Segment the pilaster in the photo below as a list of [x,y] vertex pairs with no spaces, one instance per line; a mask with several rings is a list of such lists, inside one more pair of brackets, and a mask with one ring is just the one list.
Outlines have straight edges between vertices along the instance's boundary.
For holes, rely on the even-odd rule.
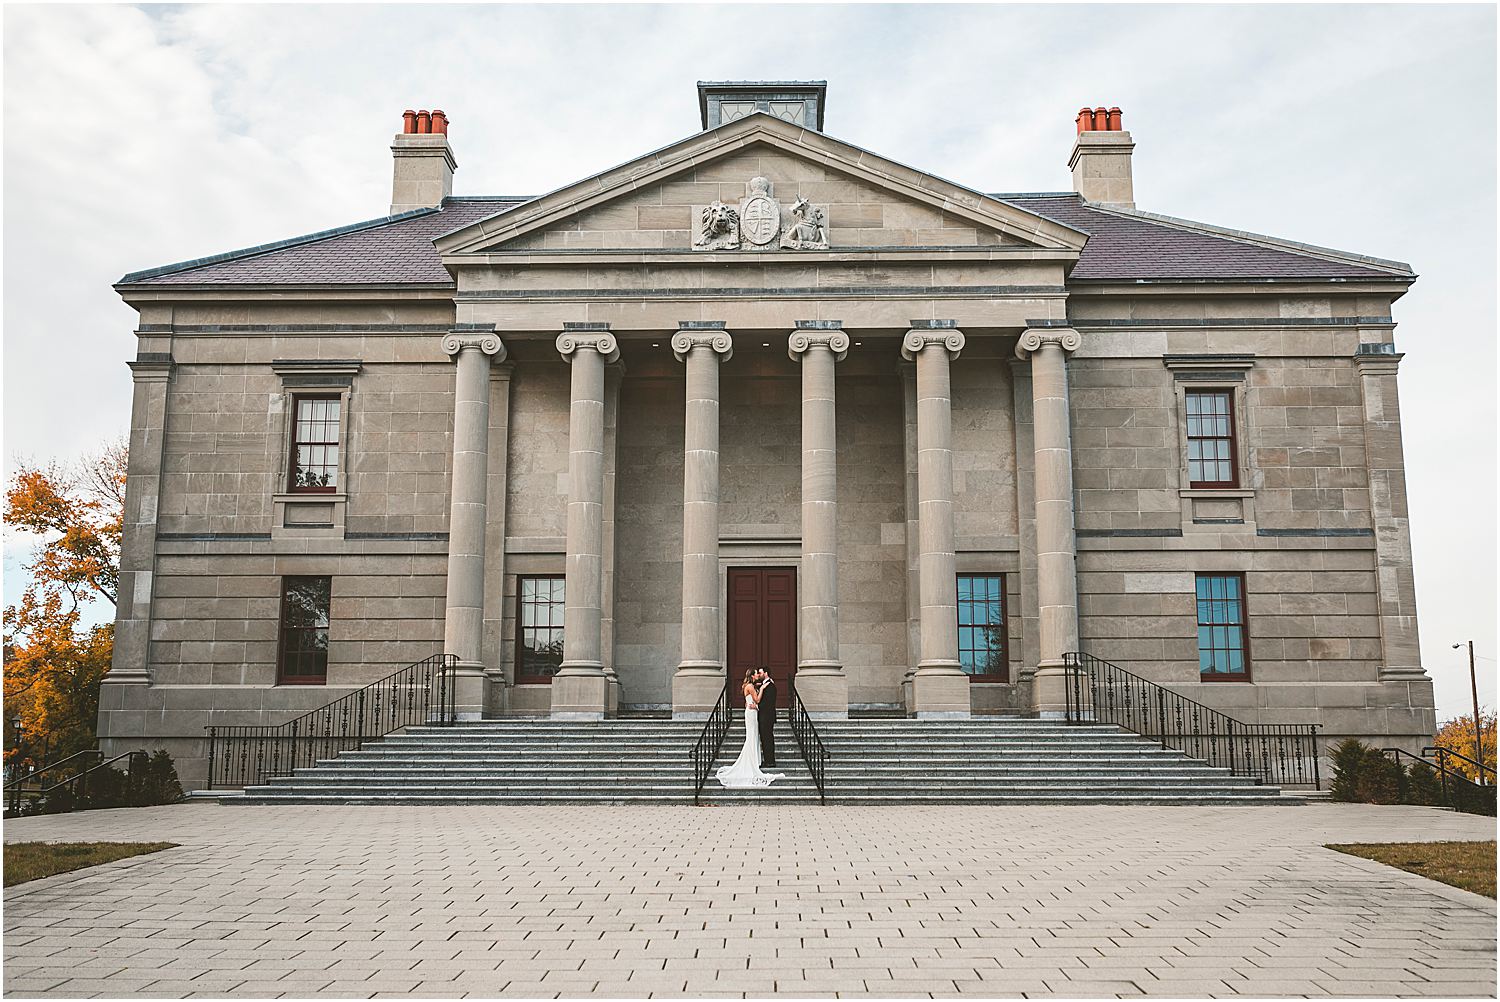
[[1375,536],[1377,589],[1383,658],[1379,676],[1382,682],[1431,682],[1421,664],[1400,419],[1397,376],[1401,355],[1390,342],[1360,343],[1353,361],[1359,377],[1363,413],[1366,462],[1372,519]]
[[[102,680],[102,686],[150,685],[150,642],[154,588],[157,528],[169,393],[175,365],[170,350],[163,352],[142,352],[130,365],[134,383],[117,604],[117,612],[111,668]],[[101,715],[116,702],[107,690],[101,692]],[[101,719],[101,734],[108,732]]]

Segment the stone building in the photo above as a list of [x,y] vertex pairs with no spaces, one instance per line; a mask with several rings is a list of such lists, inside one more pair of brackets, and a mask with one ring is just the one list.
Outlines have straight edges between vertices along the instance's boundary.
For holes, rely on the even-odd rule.
[[1350,734],[1416,750],[1434,731],[1433,687],[1419,663],[1391,307],[1415,279],[1409,266],[1140,211],[1133,201],[1130,139],[1115,108],[1080,112],[1070,159],[1072,192],[987,195],[826,135],[823,83],[699,84],[701,132],[541,197],[455,196],[447,117],[409,111],[395,140],[391,215],[325,232],[126,275],[115,288],[139,312],[126,526],[114,664],[100,698],[105,746],[167,746],[190,785],[201,782],[204,725],[281,721],[440,651],[458,655],[460,713],[593,719],[644,708],[703,716],[731,673],[765,662],[818,714],[898,707],[919,718],[1060,712],[1063,654],[1082,649],[1247,721],[1318,722],[1330,740]]

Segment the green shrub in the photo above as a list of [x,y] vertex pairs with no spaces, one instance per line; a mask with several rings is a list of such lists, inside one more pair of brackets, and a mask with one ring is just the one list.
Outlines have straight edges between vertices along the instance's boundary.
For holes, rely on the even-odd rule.
[[98,769],[88,775],[87,780],[54,790],[42,798],[33,809],[37,813],[64,813],[76,810],[165,805],[181,801],[184,795],[170,755],[164,750],[159,749],[137,765],[133,773],[113,767]]
[[1343,802],[1359,802],[1357,782],[1366,753],[1375,749],[1354,738],[1347,738],[1334,747],[1330,753],[1333,771],[1330,794],[1332,800]]
[[1361,760],[1355,784],[1356,798],[1361,803],[1388,805],[1402,803],[1405,783],[1405,771],[1400,764],[1376,749],[1370,748]]
[[1412,762],[1407,770],[1405,803],[1423,806],[1446,806],[1441,783],[1436,770],[1424,763]]

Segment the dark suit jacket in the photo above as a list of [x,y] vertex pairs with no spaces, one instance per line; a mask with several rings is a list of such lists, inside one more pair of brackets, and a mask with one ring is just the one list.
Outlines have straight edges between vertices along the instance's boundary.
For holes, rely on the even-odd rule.
[[777,705],[777,692],[775,682],[771,681],[762,692],[758,706],[758,726],[763,730],[774,724],[775,712]]

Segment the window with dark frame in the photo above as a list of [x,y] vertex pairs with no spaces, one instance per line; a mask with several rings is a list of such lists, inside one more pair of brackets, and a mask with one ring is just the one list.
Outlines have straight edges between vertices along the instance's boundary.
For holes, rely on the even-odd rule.
[[290,576],[283,578],[278,661],[278,684],[325,684],[327,679],[331,593],[331,576]]
[[517,628],[516,683],[549,683],[560,667],[563,655],[564,621],[564,576],[522,576],[518,578],[517,601]]
[[1233,390],[1188,390],[1185,394],[1188,452],[1189,486],[1195,489],[1231,488],[1239,486],[1233,411]]
[[338,488],[340,413],[341,401],[338,395],[300,395],[294,398],[294,410],[289,491],[305,493],[334,493]]
[[1249,676],[1248,639],[1246,625],[1246,608],[1244,578],[1240,573],[1223,574],[1196,574],[1197,628],[1201,678],[1206,681],[1217,680],[1245,681]]
[[965,673],[997,681],[1008,681],[1008,652],[1004,594],[1004,574],[959,574],[957,583],[958,597],[959,661]]

